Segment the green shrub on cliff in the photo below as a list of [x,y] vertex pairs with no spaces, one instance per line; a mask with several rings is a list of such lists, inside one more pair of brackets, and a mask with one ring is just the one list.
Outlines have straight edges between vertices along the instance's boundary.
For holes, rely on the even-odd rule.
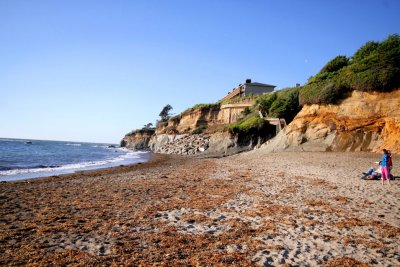
[[379,42],[370,41],[356,51],[353,56],[353,60],[358,61],[360,61],[366,58],[379,47]]
[[299,101],[301,105],[308,104],[317,104],[334,103],[338,100],[342,98],[345,92],[349,91],[347,86],[341,77],[341,74],[345,68],[349,65],[349,59],[344,56],[337,56],[326,64],[321,70],[318,74],[310,78],[307,83],[300,92],[299,97]]
[[266,122],[262,119],[256,114],[253,113],[241,121],[236,123],[234,123],[229,126],[229,130],[234,134],[247,133],[254,130],[258,130],[262,128]]
[[351,78],[348,81],[351,88],[354,89],[364,91],[390,91],[396,88],[400,87],[400,35],[391,35],[384,41],[378,44],[370,42],[365,45],[358,50],[353,57],[353,61],[346,75]]
[[125,135],[126,136],[132,136],[138,134],[144,134],[151,135],[155,133],[156,128],[146,128],[148,129],[143,128],[141,129],[139,129],[133,130]]
[[386,92],[400,87],[400,38],[398,34],[390,35],[384,42],[368,42],[354,53],[352,58],[347,58],[344,56],[338,56],[333,59],[324,66],[319,73],[309,79],[306,85],[304,85],[299,95],[299,101],[301,105],[308,104],[328,104],[335,103],[339,100],[344,98],[346,94],[353,90],[368,91],[379,91]]
[[268,113],[269,113],[269,110],[274,101],[276,101],[277,97],[277,92],[272,92],[274,93],[271,93],[259,96],[257,100],[257,104],[259,104],[263,109],[265,111]]
[[303,87],[299,94],[299,101],[300,105],[309,104],[328,104],[335,103],[339,100],[343,98],[344,94],[349,91],[348,87],[343,83],[337,75],[335,77],[321,81],[309,83]]
[[269,109],[269,113],[271,117],[275,117],[284,118],[288,121],[292,120],[300,110],[301,108],[298,101],[298,97],[300,88],[295,86],[294,88],[281,89],[278,93],[277,99],[274,101]]
[[332,60],[327,63],[321,70],[320,72],[323,73],[330,73],[335,72],[341,69],[349,64],[349,59],[345,56],[337,56]]
[[298,99],[300,87],[295,87],[291,88],[287,88],[270,94],[266,94],[261,96],[257,99],[257,102],[263,109],[267,114],[268,117],[274,117],[285,118],[286,121],[289,122],[294,118],[301,108]]

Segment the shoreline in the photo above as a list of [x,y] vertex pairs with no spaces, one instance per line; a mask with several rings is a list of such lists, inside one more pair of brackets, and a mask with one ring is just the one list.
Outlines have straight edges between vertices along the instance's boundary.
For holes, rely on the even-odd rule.
[[[51,265],[110,265],[114,263],[125,265],[155,265],[166,266],[181,265],[262,266],[288,264],[337,266],[341,264],[369,264],[396,265],[400,263],[400,256],[396,254],[400,245],[400,207],[398,201],[400,194],[400,182],[397,178],[390,187],[380,185],[380,181],[362,181],[359,177],[379,155],[371,153],[291,152],[264,154],[260,150],[220,158],[202,158],[155,154],[146,163],[5,183],[0,184],[1,211],[0,230],[0,265],[24,265],[28,264]],[[400,157],[394,155],[394,162],[397,167]],[[394,168],[394,175],[398,176],[400,172]]]
[[[142,164],[150,160],[152,153],[147,151],[133,151],[129,153],[137,152],[140,153],[145,153],[146,155],[137,159],[127,158],[120,160],[122,161],[110,162],[98,165],[91,165],[66,169],[62,168],[69,165],[59,166],[55,168],[50,168],[32,172],[11,174],[9,175],[0,175],[0,183],[9,182],[22,181],[43,178],[55,176],[65,175],[83,172],[88,171],[93,171],[105,169],[131,165],[138,164]],[[75,165],[83,164],[87,162],[83,162],[81,163],[76,163]]]

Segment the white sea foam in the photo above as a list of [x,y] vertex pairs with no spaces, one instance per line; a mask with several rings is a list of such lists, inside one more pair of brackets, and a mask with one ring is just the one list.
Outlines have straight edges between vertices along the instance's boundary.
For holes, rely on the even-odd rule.
[[81,144],[73,143],[68,143],[64,145],[68,146],[81,146]]
[[[95,161],[91,161],[73,164],[69,164],[57,167],[37,168],[23,169],[19,169],[0,171],[0,176],[20,175],[27,174],[45,172],[65,172],[76,170],[87,169],[91,169],[105,165],[110,165],[115,166],[115,163],[126,161],[130,163],[140,162],[141,155],[148,152],[144,152],[132,151],[128,150],[126,154],[113,158],[105,160]],[[136,161],[133,159],[139,159]]]

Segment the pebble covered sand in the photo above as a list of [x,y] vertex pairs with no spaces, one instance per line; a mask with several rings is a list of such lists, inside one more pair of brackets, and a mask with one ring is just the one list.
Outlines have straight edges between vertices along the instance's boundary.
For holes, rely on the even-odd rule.
[[[63,265],[84,266],[110,265],[119,266],[333,266],[400,266],[400,180],[392,181],[391,186],[381,185],[380,181],[366,181],[360,179],[361,173],[379,160],[380,155],[369,153],[264,153],[261,149],[250,152],[218,159],[188,158],[155,154],[149,163],[17,182],[0,183],[0,266],[43,265],[59,266]],[[394,156],[394,165],[399,167],[400,157]],[[400,171],[394,168],[394,175],[399,177]]]

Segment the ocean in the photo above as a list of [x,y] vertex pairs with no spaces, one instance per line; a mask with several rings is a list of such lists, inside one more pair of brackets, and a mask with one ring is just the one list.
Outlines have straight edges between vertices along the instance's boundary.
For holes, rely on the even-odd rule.
[[97,169],[137,163],[147,161],[149,157],[149,152],[133,151],[110,144],[89,143],[79,142],[51,141],[38,140],[18,139],[0,138],[0,181],[10,181],[49,176],[68,173],[72,173],[77,171]]

